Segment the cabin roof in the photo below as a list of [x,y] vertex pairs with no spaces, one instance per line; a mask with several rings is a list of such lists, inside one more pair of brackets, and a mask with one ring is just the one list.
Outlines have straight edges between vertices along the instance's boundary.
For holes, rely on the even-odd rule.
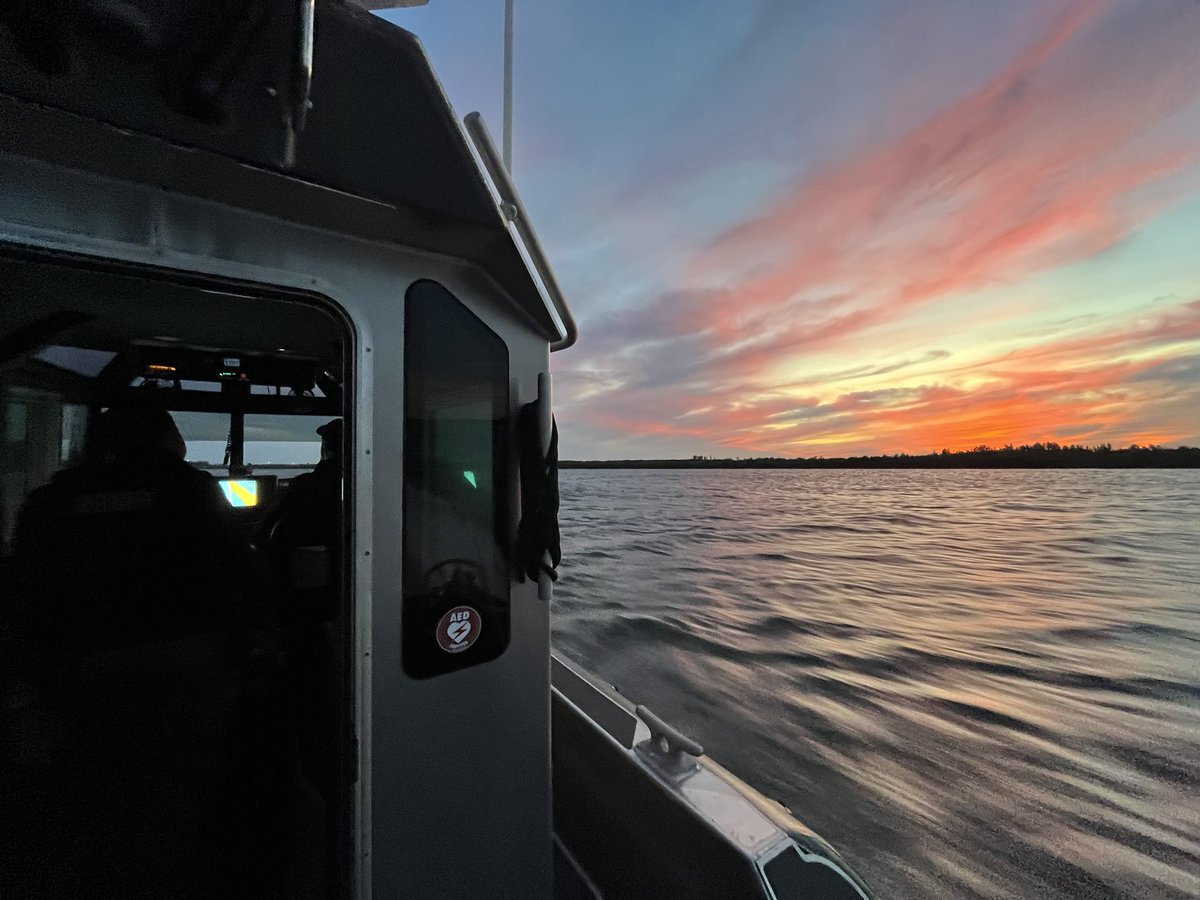
[[311,73],[304,129],[289,129],[303,103],[304,83],[297,36],[303,30],[294,3],[245,4],[244,18],[229,22],[226,4],[165,4],[166,12],[141,16],[138,28],[119,28],[122,4],[97,1],[65,19],[0,13],[0,121],[0,150],[143,182],[339,232],[464,258],[488,272],[539,324],[556,350],[574,342],[574,323],[509,179],[496,171],[495,151],[477,122],[469,134],[457,120],[416,36],[341,0],[317,0]]

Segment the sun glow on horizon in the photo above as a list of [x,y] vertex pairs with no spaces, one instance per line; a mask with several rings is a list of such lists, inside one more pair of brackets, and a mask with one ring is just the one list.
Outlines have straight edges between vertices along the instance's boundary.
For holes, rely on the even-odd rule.
[[[625,16],[583,0],[528,0],[516,138],[516,179],[580,324],[580,343],[554,358],[557,414],[567,459],[926,452],[1010,444],[1200,444],[1200,54],[1200,4],[1175,0],[1148,5],[1120,0],[1011,0],[1003,4],[959,4],[942,0],[862,4],[699,3]],[[480,86],[478,55],[446,39],[452,98]],[[621,67],[589,49],[600,32],[623,49]]]

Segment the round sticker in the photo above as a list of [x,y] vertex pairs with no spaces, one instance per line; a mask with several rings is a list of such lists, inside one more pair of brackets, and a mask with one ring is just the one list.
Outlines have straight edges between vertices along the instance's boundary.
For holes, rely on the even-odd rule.
[[457,606],[445,613],[439,621],[436,632],[438,644],[446,652],[457,653],[467,649],[477,641],[481,628],[481,617],[474,608],[467,606]]

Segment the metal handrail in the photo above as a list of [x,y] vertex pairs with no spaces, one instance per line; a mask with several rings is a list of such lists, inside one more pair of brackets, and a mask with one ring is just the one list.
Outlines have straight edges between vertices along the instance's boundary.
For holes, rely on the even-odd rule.
[[465,117],[464,123],[487,170],[500,195],[503,213],[516,227],[537,271],[564,326],[565,337],[550,344],[552,352],[568,348],[578,339],[578,328],[567,306],[564,296],[538,238],[531,228],[529,219],[509,174],[479,112],[472,112]]

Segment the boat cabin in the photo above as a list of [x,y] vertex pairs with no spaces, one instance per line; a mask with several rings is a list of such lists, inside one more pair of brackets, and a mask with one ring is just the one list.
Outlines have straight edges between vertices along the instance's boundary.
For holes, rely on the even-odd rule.
[[574,341],[574,324],[481,122],[457,122],[415,37],[345,3],[94,3],[65,9],[34,3],[0,11],[0,535],[3,713],[3,876],[20,895],[183,896],[549,896],[551,880],[548,579],[540,546],[518,540],[520,517],[537,514],[541,475],[519,467],[522,451],[544,461],[549,444],[549,351]]

